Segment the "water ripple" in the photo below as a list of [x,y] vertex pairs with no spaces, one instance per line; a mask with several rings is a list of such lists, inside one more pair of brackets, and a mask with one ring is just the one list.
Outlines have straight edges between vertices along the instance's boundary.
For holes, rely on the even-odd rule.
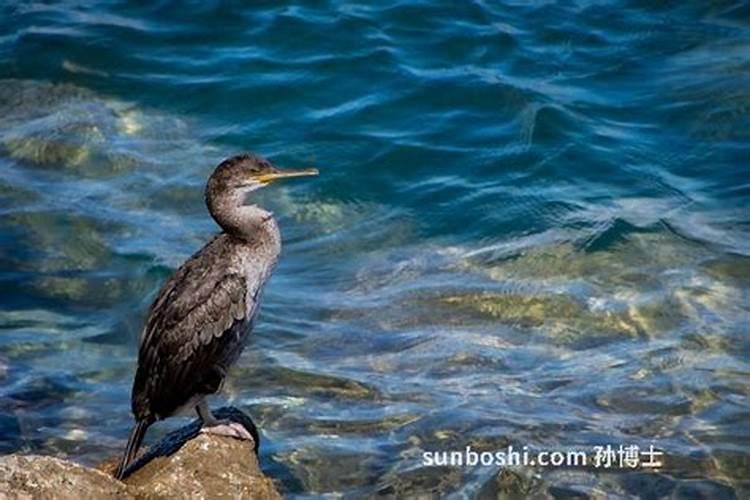
[[[650,2],[392,2],[372,4],[270,4],[252,9],[218,0],[180,7],[171,2],[136,6],[128,2],[17,3],[0,6],[0,382],[0,450],[66,454],[90,463],[120,453],[129,420],[127,398],[142,318],[159,284],[216,230],[203,208],[202,185],[212,166],[232,152],[255,149],[283,165],[318,166],[320,179],[264,189],[257,201],[275,212],[285,236],[284,255],[269,287],[254,339],[228,382],[225,398],[251,412],[270,443],[261,458],[291,496],[327,495],[372,496],[498,495],[511,481],[532,496],[567,494],[621,496],[748,495],[744,468],[750,345],[747,340],[749,265],[746,162],[748,121],[747,8],[732,2],[657,4]],[[423,467],[422,451],[531,445],[547,449],[655,442],[669,453],[668,465],[658,474],[531,468],[521,472]]]

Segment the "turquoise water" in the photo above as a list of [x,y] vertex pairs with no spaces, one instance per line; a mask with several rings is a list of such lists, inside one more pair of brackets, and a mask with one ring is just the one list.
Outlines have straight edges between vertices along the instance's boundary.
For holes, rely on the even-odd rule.
[[[739,2],[477,2],[267,3],[250,9],[233,2],[3,2],[0,16],[0,452],[35,451],[93,463],[120,454],[131,424],[129,396],[139,333],[146,309],[167,275],[217,231],[203,205],[202,186],[215,163],[245,149],[261,153],[281,165],[318,167],[321,177],[267,188],[258,200],[278,217],[285,240],[282,260],[269,286],[253,340],[215,404],[228,402],[250,413],[263,432],[262,463],[289,496],[454,494],[492,498],[499,494],[733,498],[747,496],[750,471],[749,257],[750,7]],[[425,467],[421,453],[433,450],[500,450],[510,444],[540,450],[591,449],[599,444],[655,446],[667,455],[659,471],[539,467]],[[176,419],[150,430],[148,443],[184,422]]]

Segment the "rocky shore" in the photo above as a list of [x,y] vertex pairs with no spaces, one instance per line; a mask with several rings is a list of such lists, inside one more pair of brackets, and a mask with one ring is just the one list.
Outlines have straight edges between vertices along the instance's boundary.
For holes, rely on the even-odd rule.
[[93,469],[67,460],[47,456],[14,454],[0,458],[0,499],[61,499],[82,500],[107,498],[130,499],[203,498],[220,499],[277,499],[281,498],[272,480],[260,470],[257,454],[259,441],[257,431],[250,418],[235,408],[223,408],[214,413],[220,418],[229,418],[243,424],[256,439],[255,443],[227,437],[199,433],[199,423],[195,422],[172,433],[147,451],[129,468],[127,477],[121,482],[111,476],[117,462],[116,457]]

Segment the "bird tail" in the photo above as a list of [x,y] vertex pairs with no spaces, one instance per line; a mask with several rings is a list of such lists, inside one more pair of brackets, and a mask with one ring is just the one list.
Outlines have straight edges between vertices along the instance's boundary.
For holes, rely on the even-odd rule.
[[125,474],[126,469],[132,462],[143,440],[146,431],[153,421],[145,419],[138,421],[131,432],[123,457],[115,473],[115,479],[122,480]]

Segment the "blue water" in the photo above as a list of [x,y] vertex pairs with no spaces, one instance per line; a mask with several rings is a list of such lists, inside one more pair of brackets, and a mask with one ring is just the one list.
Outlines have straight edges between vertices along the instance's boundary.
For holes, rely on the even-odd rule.
[[[749,495],[750,350],[750,219],[748,212],[750,146],[750,7],[740,2],[477,2],[267,3],[251,8],[232,2],[61,2],[2,2],[0,15],[0,451],[54,454],[93,464],[121,453],[130,426],[129,393],[142,317],[162,281],[217,230],[203,207],[202,186],[214,165],[236,151],[256,151],[281,165],[318,167],[322,176],[269,187],[257,201],[275,212],[284,236],[283,258],[268,288],[254,338],[215,404],[229,402],[251,414],[264,434],[260,460],[288,496],[460,494],[488,498],[514,491],[537,496],[587,495],[730,498]],[[591,449],[598,444],[655,446],[667,454],[662,469],[625,471],[545,467],[425,467],[421,453],[432,450],[500,450],[510,444],[541,450]],[[183,420],[157,425],[146,440],[151,443]]]

